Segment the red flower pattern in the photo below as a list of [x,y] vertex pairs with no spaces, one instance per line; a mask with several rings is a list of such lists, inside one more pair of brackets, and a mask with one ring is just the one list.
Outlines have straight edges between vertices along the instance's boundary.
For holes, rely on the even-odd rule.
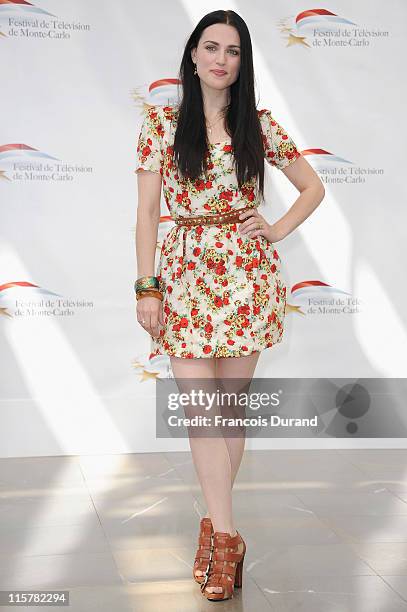
[[[151,337],[151,356],[162,354],[191,358],[204,357],[236,357],[273,346],[283,339],[287,288],[281,276],[281,262],[275,246],[262,236],[251,238],[240,233],[235,222],[209,226],[201,225],[188,227],[174,225],[165,237],[162,245],[156,274],[164,297],[162,304],[165,325],[158,338]],[[180,179],[173,160],[173,146],[177,114],[176,106],[147,106],[137,145],[137,171],[142,169],[160,173],[163,178],[163,191],[164,199],[173,217],[220,213],[233,209],[259,205],[256,180],[249,180],[239,189],[233,167],[233,147],[231,143],[209,144],[207,174],[194,181]],[[268,109],[258,110],[266,161],[280,169],[295,161],[301,155],[292,139],[275,120]]]

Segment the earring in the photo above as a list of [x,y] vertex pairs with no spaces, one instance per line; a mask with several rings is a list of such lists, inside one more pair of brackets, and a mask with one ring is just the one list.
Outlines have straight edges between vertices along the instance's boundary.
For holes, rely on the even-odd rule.
[[195,64],[194,73],[192,74],[196,75],[197,74],[197,70],[196,63]]

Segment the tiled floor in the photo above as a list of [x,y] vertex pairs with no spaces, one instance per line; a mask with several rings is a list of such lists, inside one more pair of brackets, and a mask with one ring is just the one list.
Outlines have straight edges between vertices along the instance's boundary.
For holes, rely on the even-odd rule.
[[[218,603],[205,601],[191,575],[200,517],[205,513],[202,496],[189,453],[158,453],[135,455],[0,459],[0,590],[23,589],[65,589],[70,591],[70,610],[74,612],[161,612],[202,612],[219,607],[226,611],[379,612],[407,611],[407,451],[401,450],[286,450],[246,451],[234,488],[234,510],[236,526],[246,540],[247,552],[244,564],[243,589],[231,600]],[[44,606],[35,610],[50,610]]]

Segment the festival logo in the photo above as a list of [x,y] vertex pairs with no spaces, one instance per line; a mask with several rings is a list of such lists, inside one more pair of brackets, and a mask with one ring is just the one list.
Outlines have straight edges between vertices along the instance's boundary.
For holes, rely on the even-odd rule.
[[48,39],[57,40],[67,40],[71,38],[73,32],[82,31],[90,31],[90,25],[75,21],[66,21],[59,18],[55,15],[25,0],[0,0],[0,37],[7,38],[33,39],[44,40]]
[[318,280],[308,280],[296,283],[291,289],[290,293],[291,297],[291,303],[287,302],[286,311],[296,313],[303,315],[327,315],[356,314],[361,312],[361,300],[348,292]]
[[85,299],[71,299],[27,281],[11,281],[0,285],[0,316],[17,319],[39,318],[44,317],[49,318],[50,316],[61,317],[71,317],[78,311],[84,308],[93,308],[93,302]]
[[384,168],[374,167],[364,167],[324,149],[318,148],[311,148],[300,151],[302,154],[318,173],[321,180],[324,184],[365,184],[369,178],[384,176]]
[[379,38],[385,38],[389,37],[389,31],[378,28],[361,27],[353,21],[323,8],[304,10],[296,15],[283,18],[278,21],[278,27],[287,47],[299,46],[303,48],[354,48],[367,47]]
[[40,150],[23,143],[0,145],[0,180],[33,182],[42,181],[62,181],[69,182],[75,179],[76,175],[93,173],[93,167],[65,162]]

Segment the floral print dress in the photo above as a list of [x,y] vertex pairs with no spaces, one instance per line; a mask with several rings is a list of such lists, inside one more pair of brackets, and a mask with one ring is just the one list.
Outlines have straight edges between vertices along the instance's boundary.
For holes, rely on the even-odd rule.
[[[286,303],[286,287],[281,274],[279,254],[275,246],[262,236],[250,238],[247,234],[240,234],[237,222],[218,225],[172,226],[162,244],[156,275],[164,298],[162,302],[164,325],[158,338],[151,337],[150,359],[158,354],[185,358],[240,357],[271,347],[282,340]],[[146,108],[138,140],[136,173],[139,169],[160,173],[162,177],[164,199],[172,217],[216,214],[248,206],[257,207],[260,201],[257,191],[257,180],[251,179],[239,189],[234,169],[231,140],[209,145],[208,175],[194,181],[180,179],[173,161],[173,145],[176,127],[177,107],[155,105]],[[301,155],[292,139],[274,119],[270,110],[257,110],[262,128],[265,158],[270,164],[281,169],[292,163]]]

